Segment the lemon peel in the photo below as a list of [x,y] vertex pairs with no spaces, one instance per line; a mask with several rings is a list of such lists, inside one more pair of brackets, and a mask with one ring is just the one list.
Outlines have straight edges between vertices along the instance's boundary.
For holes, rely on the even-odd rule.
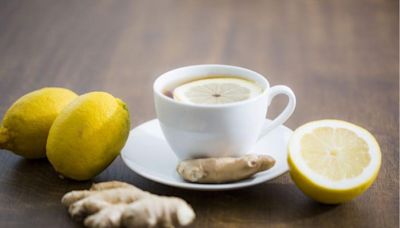
[[0,127],[0,148],[4,148],[5,147],[5,143],[9,140],[8,132],[7,129],[1,126]]

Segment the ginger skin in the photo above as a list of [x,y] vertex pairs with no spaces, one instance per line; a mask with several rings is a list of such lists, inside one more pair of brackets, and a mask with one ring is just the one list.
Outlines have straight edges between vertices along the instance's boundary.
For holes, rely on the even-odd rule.
[[97,227],[101,228],[106,227],[164,227],[185,226],[190,224],[195,219],[195,214],[192,208],[184,200],[174,197],[158,196],[142,190],[132,185],[122,182],[113,181],[94,184],[90,190],[74,191],[65,194],[62,200],[62,204],[68,207],[70,215],[75,219],[79,220],[84,218],[84,225],[88,227]]
[[267,155],[246,155],[238,158],[232,157],[212,158],[196,159],[183,161],[178,164],[177,171],[182,178],[190,182],[205,183],[223,183],[236,181],[247,178],[255,174],[255,173],[267,170],[274,166],[275,160],[271,157]]

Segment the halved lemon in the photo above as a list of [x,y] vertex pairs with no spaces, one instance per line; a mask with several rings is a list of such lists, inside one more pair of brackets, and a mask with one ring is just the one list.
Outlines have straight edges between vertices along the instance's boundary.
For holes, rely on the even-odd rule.
[[381,153],[380,148],[375,138],[366,130],[356,125],[344,121],[336,120],[321,120],[308,123],[296,129],[290,140],[288,160],[291,176],[297,186],[307,195],[315,200],[323,203],[332,204],[342,203],[350,200],[359,195],[369,188],[376,178],[381,165]]
[[185,103],[196,104],[223,104],[241,101],[254,97],[262,93],[262,88],[254,82],[238,78],[216,78],[202,79],[186,83],[174,89],[173,94],[173,98],[178,101]]

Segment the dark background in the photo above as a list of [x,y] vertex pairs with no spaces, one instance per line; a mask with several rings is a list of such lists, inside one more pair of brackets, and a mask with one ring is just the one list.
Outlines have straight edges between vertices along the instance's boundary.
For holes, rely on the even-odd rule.
[[[286,125],[293,129],[308,121],[326,118],[337,118],[363,126],[374,134],[381,146],[383,157],[382,167],[376,183],[364,194],[353,201],[337,206],[327,206],[316,203],[304,196],[295,186],[287,174],[267,183],[241,190],[221,192],[203,192],[175,189],[143,179],[128,169],[119,158],[93,181],[123,180],[155,193],[182,197],[193,205],[198,217],[193,227],[288,227],[292,226],[361,227],[399,227],[399,81],[398,74],[399,46],[398,1],[357,0],[323,1],[312,0],[286,1],[195,0],[137,1],[86,0],[34,1],[0,0],[0,118],[17,98],[30,91],[47,86],[63,86],[80,93],[96,90],[108,91],[128,103],[131,114],[132,128],[155,117],[152,94],[152,83],[157,76],[170,69],[191,64],[218,63],[247,67],[267,76],[272,85],[283,84],[293,88],[298,100],[296,111]],[[72,221],[60,203],[61,196],[69,190],[87,188],[92,182],[77,182],[59,179],[46,160],[28,161],[5,151],[0,151],[0,227],[71,227],[81,225]],[[269,117],[279,113],[286,101],[283,96],[273,102]]]

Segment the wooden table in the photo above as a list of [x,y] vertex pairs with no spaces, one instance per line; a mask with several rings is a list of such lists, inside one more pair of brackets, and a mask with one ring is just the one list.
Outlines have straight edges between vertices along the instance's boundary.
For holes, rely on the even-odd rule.
[[[383,154],[383,164],[377,181],[366,193],[351,202],[336,206],[321,205],[304,196],[287,174],[267,183],[241,190],[218,192],[199,192],[168,187],[145,179],[130,171],[119,158],[102,173],[91,181],[79,182],[59,179],[46,160],[29,161],[5,151],[0,152],[0,227],[76,227],[82,225],[71,220],[60,202],[61,196],[69,190],[88,188],[92,182],[115,180],[127,181],[153,193],[179,196],[191,203],[198,216],[192,227],[399,227],[399,134],[398,7],[398,1],[315,1],[251,1],[207,0],[123,1],[38,0],[28,1],[4,0],[0,3],[0,117],[19,96],[44,86],[60,86],[72,89],[79,93],[97,90],[107,91],[127,102],[132,116],[132,128],[155,117],[152,93],[152,83],[157,76],[170,69],[191,64],[218,63],[243,66],[265,74],[273,85],[286,84],[295,91],[298,101],[294,116],[285,124],[293,129],[308,121],[326,118],[343,119],[360,125],[371,131],[380,143]],[[287,101],[282,97],[274,101],[271,116],[277,114]]]

